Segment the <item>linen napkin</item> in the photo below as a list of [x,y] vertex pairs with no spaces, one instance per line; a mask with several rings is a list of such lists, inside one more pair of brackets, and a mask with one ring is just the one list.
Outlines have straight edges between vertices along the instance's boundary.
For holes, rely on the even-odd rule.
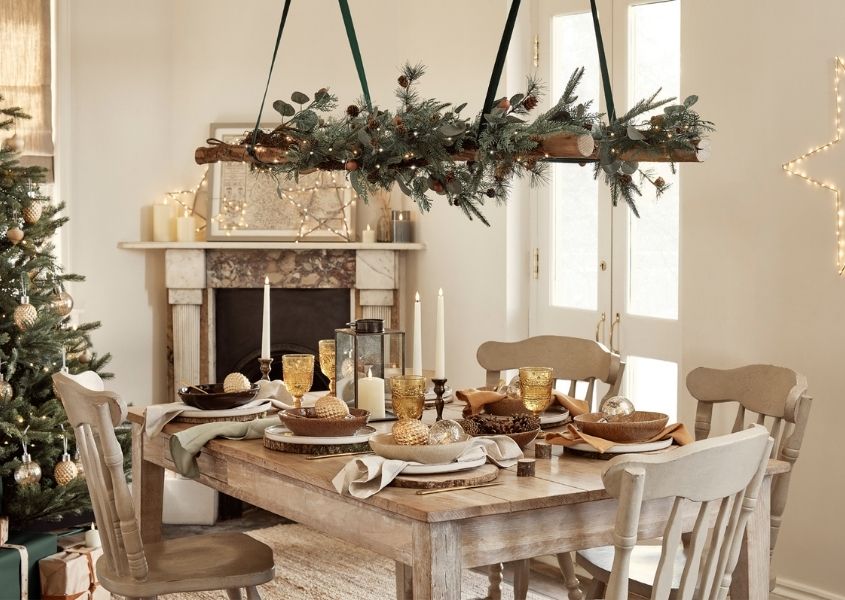
[[[484,405],[497,402],[508,397],[506,393],[494,390],[469,388],[469,389],[456,391],[457,397],[468,405],[463,410],[464,416],[476,415],[482,412]],[[572,417],[590,412],[588,402],[576,399],[556,390],[553,390],[553,401],[567,409]]]
[[275,380],[271,381],[265,380],[258,380],[259,391],[255,399],[265,399],[270,401],[274,408],[281,410],[289,409],[293,408],[294,401],[282,380]]
[[[587,434],[579,430],[570,423],[565,431],[547,433],[545,439],[549,444],[560,445],[567,447],[583,442],[589,444],[600,454],[620,443]],[[654,442],[671,438],[676,445],[685,445],[691,443],[693,439],[683,423],[678,423],[667,426],[659,433],[642,443]]]
[[[175,402],[171,403],[148,405],[145,410],[145,432],[148,437],[152,437],[160,433],[164,426],[183,412],[187,410],[199,410],[182,402]],[[242,410],[256,407],[261,405],[267,403],[267,399],[257,398],[233,410]]]
[[179,474],[191,478],[198,478],[199,470],[196,458],[206,443],[212,439],[219,437],[236,440],[262,438],[266,428],[279,423],[278,417],[270,417],[246,422],[214,422],[194,426],[171,436],[169,443],[171,455],[176,470]]
[[[420,464],[397,460],[387,459],[380,456],[365,456],[351,460],[331,481],[338,493],[348,492],[351,496],[362,499],[372,496],[388,485],[408,464]],[[458,463],[476,460],[486,455],[488,461],[502,468],[506,468],[515,465],[518,459],[524,456],[518,445],[509,436],[494,436],[473,438],[472,443],[457,459]]]

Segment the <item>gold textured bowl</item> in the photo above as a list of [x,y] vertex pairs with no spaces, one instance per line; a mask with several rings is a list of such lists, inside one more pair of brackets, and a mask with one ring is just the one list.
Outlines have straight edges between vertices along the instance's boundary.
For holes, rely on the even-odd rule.
[[370,446],[377,455],[390,459],[427,464],[445,464],[453,461],[468,448],[472,439],[468,437],[461,441],[439,445],[401,445],[397,444],[390,433],[382,433],[371,436],[369,440]]
[[316,412],[314,408],[287,409],[279,413],[280,420],[290,431],[296,435],[316,437],[344,437],[353,435],[359,429],[366,426],[370,412],[362,409],[350,408],[350,416],[340,419],[325,419],[317,417]]
[[577,426],[586,434],[621,443],[633,443],[646,441],[659,433],[665,428],[668,421],[668,415],[656,412],[640,411],[635,412],[623,417],[618,417],[609,422],[598,422],[604,417],[603,413],[589,413],[577,416],[573,419]]
[[529,410],[525,408],[524,404],[521,399],[507,397],[501,400],[484,405],[484,411],[490,414],[498,416],[513,416],[519,414],[533,414]]

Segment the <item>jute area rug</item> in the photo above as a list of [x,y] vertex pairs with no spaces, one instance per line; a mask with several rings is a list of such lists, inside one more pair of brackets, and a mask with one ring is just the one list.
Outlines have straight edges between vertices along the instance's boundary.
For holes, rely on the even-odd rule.
[[[259,588],[263,600],[395,600],[394,562],[374,553],[319,533],[297,524],[285,524],[264,529],[254,530],[246,533],[272,547],[275,556],[276,576],[274,581]],[[464,569],[461,597],[466,600],[487,598],[487,576]],[[226,592],[199,592],[161,596],[162,600],[227,600]],[[503,600],[513,600],[512,587],[503,584]],[[529,593],[529,600],[539,600],[540,596]]]

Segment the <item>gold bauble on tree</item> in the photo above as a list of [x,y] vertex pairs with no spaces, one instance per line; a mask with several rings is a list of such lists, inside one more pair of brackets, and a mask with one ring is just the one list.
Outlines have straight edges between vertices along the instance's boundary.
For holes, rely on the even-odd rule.
[[78,471],[77,466],[66,451],[62,456],[61,461],[57,463],[54,469],[54,478],[57,484],[61,486],[65,486],[78,476]]
[[43,205],[41,201],[35,200],[22,209],[22,216],[26,224],[35,224],[41,218],[43,210]]
[[24,233],[22,229],[18,227],[12,227],[7,230],[6,235],[7,239],[13,244],[16,245],[21,242],[24,238]]
[[20,305],[16,307],[13,316],[14,321],[18,328],[22,331],[26,330],[35,323],[37,316],[37,310],[33,305],[29,303],[29,297],[25,295],[22,296]]
[[235,372],[227,375],[224,380],[223,387],[225,393],[230,393],[246,391],[250,389],[251,385],[248,378],[242,374]]
[[14,480],[17,484],[22,486],[36,484],[41,480],[41,469],[38,463],[33,461],[30,454],[24,450],[21,460],[21,464],[14,470]]
[[68,316],[72,311],[74,304],[74,300],[70,294],[63,290],[58,290],[51,296],[51,307],[59,316],[64,317]]
[[394,424],[392,430],[393,437],[397,444],[402,445],[426,445],[429,437],[429,427],[420,421],[415,419],[402,419]]
[[318,399],[315,404],[315,410],[317,417],[324,419],[342,419],[349,415],[349,409],[346,403],[335,396],[327,395]]
[[77,359],[81,364],[86,364],[90,363],[93,357],[92,353],[89,347],[87,347],[78,354]]
[[12,386],[6,381],[5,381],[4,377],[0,372],[0,401],[5,402],[11,401],[14,396],[14,392]]

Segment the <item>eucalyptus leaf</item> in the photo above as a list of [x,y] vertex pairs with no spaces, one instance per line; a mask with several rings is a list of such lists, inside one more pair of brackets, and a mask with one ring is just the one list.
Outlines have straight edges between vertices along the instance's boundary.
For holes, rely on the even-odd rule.
[[299,104],[304,104],[309,102],[310,98],[306,94],[296,91],[291,94],[291,99],[294,103]]
[[357,137],[363,144],[369,146],[371,143],[371,137],[364,128],[358,130]]
[[645,139],[645,135],[634,127],[633,125],[627,125],[627,134],[628,138],[634,141],[639,141]]
[[621,166],[620,169],[623,174],[632,175],[638,171],[639,166],[638,162],[634,161],[624,161]]
[[455,113],[460,113],[467,105],[467,103],[466,102],[457,106],[454,110]]
[[523,93],[519,93],[517,94],[516,94],[510,98],[510,102],[511,106],[516,106],[523,99],[525,95]]
[[278,112],[284,117],[293,116],[296,112],[293,106],[281,100],[277,100],[273,102],[273,108]]
[[439,128],[438,132],[445,137],[453,137],[458,136],[464,133],[465,129],[454,124],[450,123],[446,123]]
[[413,196],[413,192],[407,185],[402,177],[396,177],[396,181],[398,184],[401,191],[407,196]]
[[350,174],[350,182],[352,186],[356,193],[360,196],[364,196],[366,195],[361,184],[360,171],[351,171]]
[[687,108],[691,107],[692,106],[697,103],[698,99],[699,99],[697,95],[690,95],[684,100],[683,105]]
[[296,122],[299,127],[307,131],[311,131],[316,128],[319,123],[319,117],[312,110],[306,110],[298,114],[295,119]]

